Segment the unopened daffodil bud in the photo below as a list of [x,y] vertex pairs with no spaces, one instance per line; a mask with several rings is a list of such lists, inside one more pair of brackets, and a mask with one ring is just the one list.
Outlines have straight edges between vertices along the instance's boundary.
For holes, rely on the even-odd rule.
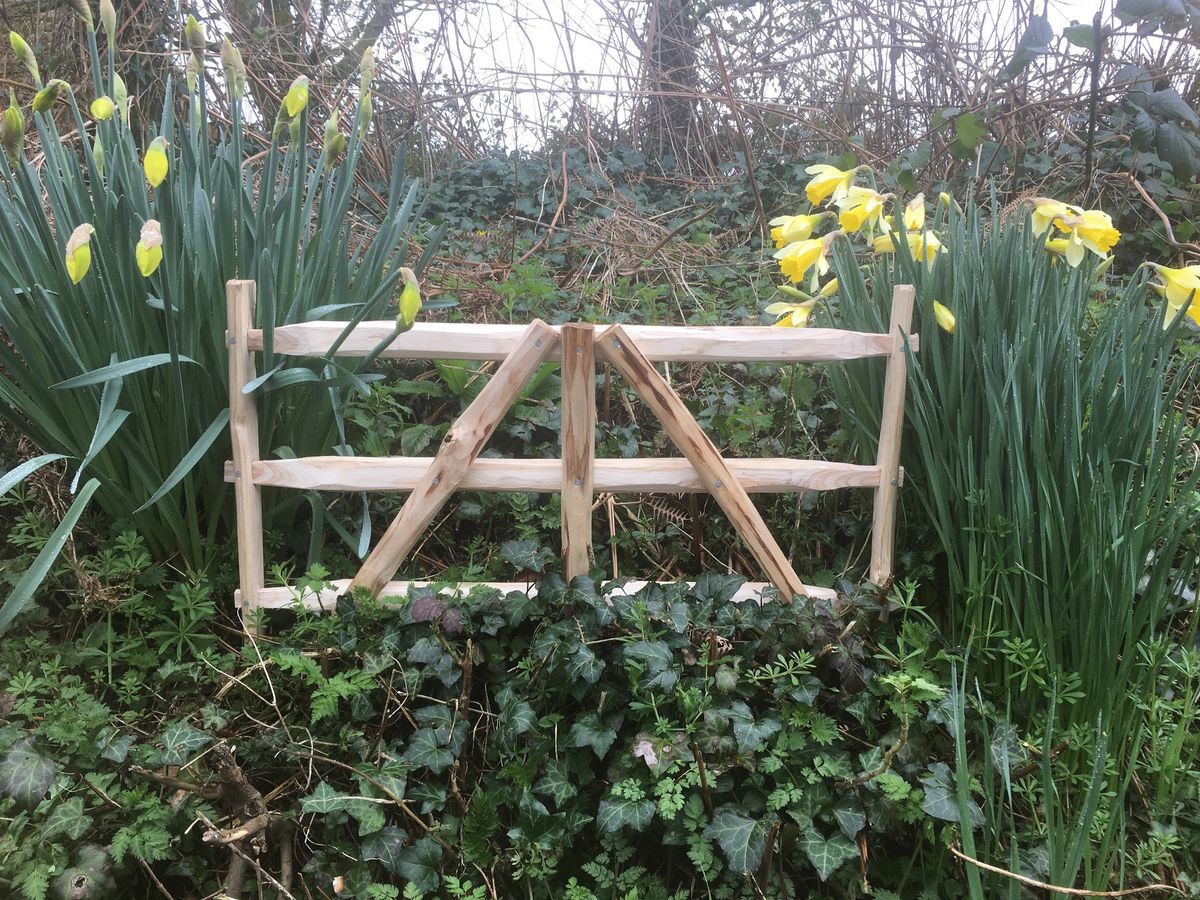
[[15,165],[19,158],[24,145],[26,122],[24,114],[15,97],[15,92],[10,88],[9,106],[5,109],[0,126],[0,142],[9,160]]
[[126,86],[120,75],[114,73],[113,80],[113,97],[117,111],[126,121],[128,121],[130,100]]
[[169,168],[169,161],[167,151],[168,145],[166,139],[160,136],[154,139],[144,156],[143,163],[146,178],[151,187],[157,188],[167,176]]
[[338,128],[338,116],[335,110],[326,123],[324,131],[323,152],[325,156],[327,166],[332,166],[337,157],[343,152],[346,144],[346,137]]
[[284,98],[283,106],[286,110],[289,119],[295,119],[307,105],[309,98],[309,80],[306,76],[300,75],[293,82]]
[[88,0],[72,0],[71,4],[73,9],[89,31],[94,31],[94,18]]
[[115,104],[111,97],[105,96],[101,96],[92,101],[90,105],[90,110],[92,117],[98,121],[106,121],[112,118],[115,110]]
[[411,268],[400,268],[400,273],[404,282],[404,286],[399,299],[399,312],[397,320],[398,329],[407,330],[414,324],[422,305],[422,300],[419,281]]
[[370,91],[366,91],[361,100],[358,124],[358,136],[359,140],[364,140],[369,130],[373,114],[372,95]]
[[183,34],[185,46],[198,61],[202,61],[207,45],[207,39],[202,26],[194,15],[189,15],[184,26]]
[[69,238],[66,246],[65,263],[68,275],[72,282],[78,284],[90,269],[92,258],[89,242],[95,231],[93,225],[84,223],[76,227]]
[[829,298],[836,294],[840,286],[838,278],[835,277],[823,286],[819,292],[817,297],[824,298]]
[[117,19],[115,8],[111,0],[100,0],[99,5],[100,16],[102,24],[110,45],[115,41],[115,36]]
[[92,156],[93,162],[98,173],[103,177],[105,170],[105,153],[102,141],[99,135],[97,134],[92,146]]
[[376,64],[373,47],[367,47],[363,54],[360,64],[360,97],[364,96],[367,92],[376,70]]
[[59,97],[63,88],[69,88],[68,83],[60,79],[53,79],[38,91],[31,104],[33,111],[39,113],[44,113],[50,110]]
[[150,219],[141,227],[140,238],[135,250],[136,260],[140,271],[143,277],[150,277],[158,268],[163,258],[161,226],[157,220]]
[[185,68],[185,77],[187,88],[189,95],[195,94],[198,81],[203,72],[203,67],[202,60],[193,55],[189,55]]
[[227,88],[231,102],[236,103],[243,97],[246,69],[240,53],[227,36],[222,43],[221,58]]
[[956,318],[951,310],[936,300],[933,303],[933,309],[936,322],[942,329],[949,333],[953,334],[956,327]]
[[9,38],[11,48],[18,59],[28,71],[37,86],[41,87],[41,78],[38,64],[36,58],[28,44],[16,31],[10,31]]

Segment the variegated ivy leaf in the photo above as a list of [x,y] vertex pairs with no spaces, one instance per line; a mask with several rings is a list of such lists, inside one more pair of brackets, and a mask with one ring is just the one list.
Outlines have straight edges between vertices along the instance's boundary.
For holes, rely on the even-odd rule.
[[841,833],[836,833],[827,839],[814,827],[801,836],[798,844],[815,868],[821,880],[825,881],[846,861],[858,855],[858,849],[854,842]]

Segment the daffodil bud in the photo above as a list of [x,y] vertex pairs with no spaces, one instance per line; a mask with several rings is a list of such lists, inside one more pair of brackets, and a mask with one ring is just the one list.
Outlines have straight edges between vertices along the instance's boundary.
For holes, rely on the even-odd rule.
[[326,123],[324,133],[323,152],[325,156],[327,167],[332,166],[337,158],[341,155],[346,145],[346,137],[338,128],[338,115],[335,110]]
[[309,80],[306,76],[300,75],[293,82],[284,98],[283,106],[286,110],[289,119],[295,119],[307,105],[309,97]]
[[371,92],[369,90],[364,93],[361,100],[359,117],[358,122],[358,136],[360,141],[364,139],[368,133],[373,113]]
[[38,91],[33,100],[31,105],[34,112],[43,113],[49,111],[57,100],[63,88],[69,88],[68,83],[60,79],[53,79]]
[[41,79],[39,67],[35,56],[26,41],[16,31],[10,31],[9,37],[10,45],[15,55],[28,71],[36,84],[41,86]]
[[368,91],[376,69],[376,64],[373,47],[369,46],[364,52],[360,64],[360,97],[364,96]]
[[222,44],[221,53],[221,59],[227,87],[231,102],[235,103],[241,100],[244,90],[246,69],[240,53],[226,36]]
[[88,0],[72,0],[72,6],[77,15],[85,25],[89,31],[94,31],[94,17]]
[[72,282],[76,284],[80,282],[90,268],[92,256],[89,244],[91,238],[95,231],[93,225],[84,223],[76,227],[69,238],[66,246],[65,263],[67,273]]
[[933,309],[936,322],[944,331],[953,334],[956,327],[956,318],[953,312],[948,308],[936,300],[933,303]]
[[101,96],[92,101],[90,105],[90,111],[93,118],[99,121],[106,121],[112,118],[115,110],[115,104],[111,97]]
[[11,162],[15,165],[23,148],[26,123],[25,117],[21,108],[17,103],[14,90],[10,89],[10,104],[4,112],[0,127],[0,144]]
[[98,173],[103,177],[105,170],[105,151],[100,137],[97,133],[93,144],[92,153],[93,162]]
[[184,27],[183,33],[185,46],[198,61],[202,61],[207,45],[207,40],[203,28],[194,15],[189,15]]
[[185,78],[189,95],[195,94],[197,82],[203,71],[202,60],[191,54],[188,58],[185,69]]
[[112,0],[100,0],[99,5],[100,18],[110,46],[115,42],[115,36],[117,20],[116,13]]
[[117,110],[124,119],[128,122],[130,100],[128,96],[127,88],[123,80],[119,74],[114,73],[113,80],[113,97]]
[[839,288],[839,280],[835,277],[822,287],[818,295],[820,298],[829,298],[836,294]]
[[143,226],[140,233],[140,239],[135,249],[136,262],[143,277],[150,277],[158,268],[163,258],[161,226],[157,220],[149,219]]
[[169,168],[169,162],[167,152],[168,145],[166,139],[160,136],[154,139],[144,156],[143,163],[146,178],[151,187],[157,188],[167,176]]
[[422,306],[422,300],[419,281],[412,269],[405,267],[399,270],[405,285],[399,299],[399,312],[396,325],[402,330],[407,330],[412,327]]

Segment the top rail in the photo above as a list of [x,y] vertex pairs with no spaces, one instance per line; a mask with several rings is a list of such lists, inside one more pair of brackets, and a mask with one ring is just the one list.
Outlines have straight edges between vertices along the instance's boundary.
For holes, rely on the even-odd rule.
[[[624,330],[651,362],[830,362],[888,356],[894,347],[892,335],[817,328],[799,329],[771,326],[624,326]],[[422,322],[395,338],[379,357],[398,359],[503,360],[513,351],[526,327],[521,325]],[[294,356],[318,357],[326,355],[345,328],[345,323],[316,321],[276,327],[273,332],[273,348],[276,353]],[[391,335],[395,325],[390,321],[360,322],[339,346],[335,356],[365,357]],[[248,349],[263,350],[263,330],[251,329],[248,333]],[[909,335],[909,344],[914,352],[919,349],[919,336]],[[596,340],[600,341],[606,328],[597,328]]]

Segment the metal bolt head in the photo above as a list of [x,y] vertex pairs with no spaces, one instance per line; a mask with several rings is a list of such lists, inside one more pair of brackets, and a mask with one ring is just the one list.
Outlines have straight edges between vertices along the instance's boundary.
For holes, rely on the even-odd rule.
[[574,481],[574,485],[577,487],[581,486],[582,482],[580,478],[575,478]]

